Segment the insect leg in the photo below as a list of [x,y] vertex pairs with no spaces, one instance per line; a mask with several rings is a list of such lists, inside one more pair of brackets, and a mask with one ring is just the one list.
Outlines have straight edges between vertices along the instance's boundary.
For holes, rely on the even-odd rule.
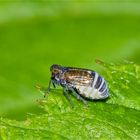
[[66,86],[64,86],[63,89],[63,93],[66,98],[69,102],[71,105],[73,109],[74,107],[74,105],[68,94],[66,90]]
[[44,95],[44,99],[45,98],[47,94],[50,90],[50,85],[51,87],[52,80],[50,80],[49,83],[48,87]]
[[52,82],[54,88],[56,88],[55,84],[56,83]]
[[72,87],[69,87],[69,88],[74,94],[77,98],[79,100],[80,100],[85,104],[87,104],[87,101],[78,94],[76,90]]

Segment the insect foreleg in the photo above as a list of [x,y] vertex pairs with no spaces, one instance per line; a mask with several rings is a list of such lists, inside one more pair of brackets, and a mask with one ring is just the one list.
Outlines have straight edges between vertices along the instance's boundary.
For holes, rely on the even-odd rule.
[[66,86],[63,86],[63,93],[66,98],[69,102],[71,105],[73,109],[74,107],[74,105],[68,94],[66,90]]
[[50,90],[50,85],[51,87],[52,80],[50,80],[49,83],[48,87],[44,95],[44,99],[45,98],[47,94]]

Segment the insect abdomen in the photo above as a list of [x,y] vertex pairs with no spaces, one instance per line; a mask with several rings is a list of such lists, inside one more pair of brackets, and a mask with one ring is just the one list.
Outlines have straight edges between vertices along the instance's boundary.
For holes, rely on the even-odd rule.
[[80,92],[78,93],[84,97],[91,99],[104,99],[108,97],[109,95],[107,85],[104,79],[104,78],[99,75],[97,74],[99,73],[94,72],[93,75],[94,73],[94,77],[91,85],[81,85],[83,86],[79,85],[76,85],[76,89]]

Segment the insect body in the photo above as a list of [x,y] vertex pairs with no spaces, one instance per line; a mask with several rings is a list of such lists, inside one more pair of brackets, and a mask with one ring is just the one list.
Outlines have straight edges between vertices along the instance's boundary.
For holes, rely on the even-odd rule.
[[108,88],[106,83],[103,77],[100,76],[97,72],[87,69],[78,68],[70,67],[63,67],[55,64],[50,67],[51,75],[51,77],[50,82],[48,87],[47,92],[51,90],[50,89],[51,82],[55,88],[55,85],[59,85],[63,87],[63,92],[64,94],[70,102],[72,102],[71,101],[68,95],[67,90],[72,91],[77,98],[77,99],[82,100],[85,104],[86,102],[85,98],[94,100],[103,99],[107,98],[109,95]]

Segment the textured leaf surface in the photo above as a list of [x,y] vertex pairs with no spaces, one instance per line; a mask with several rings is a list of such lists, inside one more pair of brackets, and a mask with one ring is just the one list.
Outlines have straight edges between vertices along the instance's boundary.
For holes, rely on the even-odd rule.
[[[23,121],[10,120],[5,118],[1,118],[0,127],[0,138],[5,140],[6,139],[42,139],[87,139],[87,140],[95,138],[98,139],[121,139],[140,140],[140,96],[139,98],[140,90],[140,66],[135,64],[130,63],[126,63],[121,65],[114,65],[104,64],[105,70],[104,77],[107,79],[110,91],[110,98],[105,101],[97,101],[89,102],[88,106],[85,106],[82,102],[78,101],[70,95],[75,106],[73,110],[63,95],[61,90],[51,90],[50,94],[48,94],[48,99],[41,99],[37,101],[38,105],[46,111],[46,113],[38,115],[39,116],[30,114],[27,116],[27,120]],[[44,91],[43,86],[40,91]]]
[[124,0],[113,2],[115,1],[109,0],[107,3],[106,0],[81,0],[60,0],[41,0],[37,2],[33,0],[0,0],[0,116],[5,116],[5,117],[23,120],[26,118],[26,112],[39,113],[40,109],[32,101],[41,98],[41,94],[36,94],[36,90],[33,86],[36,82],[45,85],[49,80],[49,66],[55,63],[67,66],[73,66],[93,69],[97,71],[98,67],[94,63],[94,59],[97,58],[101,59],[107,62],[116,62],[125,59],[133,61],[140,64],[139,58],[140,54],[140,2],[128,2]]

